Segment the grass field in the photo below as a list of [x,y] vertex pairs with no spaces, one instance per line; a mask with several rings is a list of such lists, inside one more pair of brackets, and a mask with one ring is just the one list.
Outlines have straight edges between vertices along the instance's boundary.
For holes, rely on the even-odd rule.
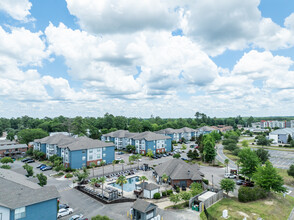
[[283,169],[277,169],[279,174],[283,177],[284,181],[284,182],[286,185],[294,187],[294,178],[288,175],[287,170]]
[[[235,198],[231,198],[233,199],[227,198],[223,199],[219,202],[212,206],[207,209],[209,214],[218,219],[221,219],[222,213],[223,210],[227,209],[230,217],[227,219],[234,220],[239,220],[245,217],[249,220],[254,220],[260,217],[265,220],[286,220],[290,214],[294,206],[294,198],[287,195],[284,199],[282,195],[272,194],[268,199],[245,203],[241,203]],[[207,219],[203,211],[200,216],[202,220],[206,220]]]
[[234,161],[236,161],[240,158],[237,156],[233,155],[231,151],[227,150],[224,149],[223,152],[225,155],[226,156],[230,159]]

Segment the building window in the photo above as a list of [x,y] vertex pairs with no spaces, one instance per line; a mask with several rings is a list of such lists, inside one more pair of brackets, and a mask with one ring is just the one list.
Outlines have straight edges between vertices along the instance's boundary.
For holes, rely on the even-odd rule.
[[93,149],[92,149],[88,151],[90,152],[88,153],[93,153]]
[[15,209],[15,220],[19,219],[27,217],[26,216],[26,212],[25,207],[23,207]]
[[2,213],[0,213],[0,220],[2,220]]
[[93,155],[89,155],[89,160],[93,160]]
[[85,155],[84,157],[83,155],[82,160],[85,161],[86,159]]
[[103,154],[103,157],[106,157],[106,154]]
[[105,149],[107,148],[103,147],[103,151],[107,150]]
[[82,150],[82,153],[86,153],[86,151],[84,150]]

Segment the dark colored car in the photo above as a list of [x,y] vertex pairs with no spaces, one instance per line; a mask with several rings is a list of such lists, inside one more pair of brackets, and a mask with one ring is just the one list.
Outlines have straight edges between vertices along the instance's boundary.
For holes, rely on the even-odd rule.
[[162,156],[163,155],[160,154],[156,155],[158,158],[161,158]]
[[41,168],[43,166],[47,166],[45,164],[41,164],[36,167],[37,168]]
[[69,205],[67,204],[59,204],[59,209],[63,209],[61,208],[65,209],[69,208]]
[[47,166],[41,169],[43,171],[52,170],[52,167],[51,166]]
[[249,187],[253,187],[254,185],[254,183],[252,182],[247,181],[243,183],[243,186]]
[[40,168],[39,166],[40,170],[41,170],[47,166],[48,165],[43,164]]
[[29,160],[27,160],[26,163],[34,163],[36,161],[32,159]]
[[185,161],[188,159],[184,158],[180,158]]
[[238,185],[243,185],[244,181],[245,180],[237,180],[236,183]]
[[190,145],[190,148],[194,148],[196,146],[194,145]]
[[26,158],[20,161],[23,162],[28,162],[26,161],[31,160],[31,158]]

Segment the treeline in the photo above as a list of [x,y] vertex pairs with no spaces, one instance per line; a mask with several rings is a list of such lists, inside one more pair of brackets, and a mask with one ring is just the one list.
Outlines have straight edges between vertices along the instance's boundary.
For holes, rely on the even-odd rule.
[[147,119],[133,117],[129,118],[122,116],[116,116],[107,113],[102,117],[82,117],[78,116],[74,118],[70,118],[62,116],[52,118],[46,117],[41,119],[39,118],[34,118],[26,116],[15,118],[0,118],[0,136],[4,130],[9,133],[9,139],[13,138],[13,136],[23,129],[41,129],[48,133],[53,132],[67,132],[79,135],[87,135],[94,139],[100,138],[101,134],[107,133],[113,131],[122,129],[134,132],[155,131],[167,128],[172,128],[176,129],[184,127],[198,128],[207,125],[207,126],[226,125],[233,126],[235,129],[239,124],[245,126],[249,125],[256,120],[252,117],[250,117],[245,119],[240,116],[227,118],[212,118],[204,114],[205,113],[196,112],[194,118],[176,118],[178,119],[170,118],[166,119],[159,117],[151,117]]

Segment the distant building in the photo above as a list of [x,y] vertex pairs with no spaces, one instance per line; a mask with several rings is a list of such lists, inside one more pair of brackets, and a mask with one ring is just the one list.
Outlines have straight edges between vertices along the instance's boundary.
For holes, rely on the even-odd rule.
[[57,198],[60,196],[55,186],[47,186],[41,187],[37,184],[30,181],[23,175],[13,172],[13,171],[1,169],[0,176],[0,219],[5,220],[18,220],[16,219],[25,220],[57,220]]
[[286,127],[289,128],[294,128],[294,120],[291,120],[286,122]]
[[138,190],[143,190],[143,197],[146,198],[153,199],[153,197],[155,193],[159,193],[160,191],[160,187],[157,185],[153,183],[144,182],[144,185],[142,181],[142,183],[139,183],[135,185],[137,191]]
[[181,187],[183,186],[188,187],[194,182],[202,182],[204,174],[200,172],[198,164],[195,164],[191,165],[180,159],[172,159],[170,160],[165,162],[161,164],[156,166],[154,169],[154,174],[158,183],[162,183],[162,175],[165,174],[169,177],[169,183],[173,186],[177,186]]
[[281,143],[286,144],[288,139],[289,134],[293,139],[294,137],[294,128],[285,128],[283,129],[278,129],[274,131],[269,133],[269,139],[272,139],[274,144]]
[[115,145],[117,149],[125,149],[127,145],[133,145],[136,147],[136,151],[137,153],[146,154],[148,150],[148,149],[152,150],[153,154],[164,152],[170,152],[171,150],[171,137],[164,135],[148,131],[140,133],[132,133],[126,130],[119,130],[117,131],[102,135],[101,140],[107,142],[113,142]]
[[15,158],[15,159],[25,154],[28,149],[28,146],[25,144],[10,144],[8,145],[0,145],[0,158],[3,157],[8,157]]
[[282,128],[286,128],[286,122],[288,121],[271,121],[261,120],[260,125],[261,128],[277,128],[275,127]]
[[7,145],[12,145],[19,144],[15,141],[11,141],[6,139],[4,140],[0,140],[0,146]]
[[212,126],[210,127],[223,133],[224,133],[228,131],[233,130],[233,127],[231,126],[217,125],[219,126]]
[[53,136],[49,136],[41,139],[36,139],[34,142],[34,149],[39,150],[45,153],[47,158],[51,156],[55,155],[59,156],[63,158],[63,163],[65,167],[70,167],[74,169],[78,169],[89,165],[92,163],[99,164],[103,161],[108,164],[112,163],[115,158],[114,152],[115,148],[114,143],[107,143],[99,140],[95,140],[87,137],[77,137],[77,138],[66,136],[62,134],[58,134]]

